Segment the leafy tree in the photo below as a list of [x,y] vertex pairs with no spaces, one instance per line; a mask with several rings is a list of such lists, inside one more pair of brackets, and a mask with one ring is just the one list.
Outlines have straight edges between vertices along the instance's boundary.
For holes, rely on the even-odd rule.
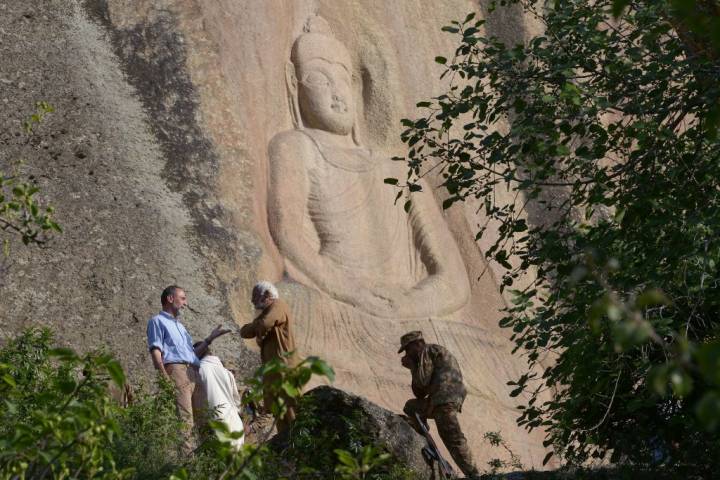
[[459,45],[451,58],[437,57],[450,84],[448,92],[418,105],[424,112],[417,120],[404,120],[403,140],[408,146],[408,182],[385,179],[407,193],[421,190],[420,178],[433,175],[440,179],[445,208],[464,200],[479,207],[478,239],[492,231],[494,241],[484,254],[503,268],[502,287],[511,300],[501,325],[510,329],[517,351],[527,356],[528,371],[513,382],[512,397],[526,392],[519,423],[529,428],[545,427],[550,443],[572,463],[602,457],[644,464],[690,465],[705,472],[720,459],[720,341],[717,334],[720,302],[720,144],[717,133],[720,104],[719,7],[716,1],[511,0],[545,28],[543,33],[518,45],[508,45],[484,33],[484,22],[471,15],[442,29],[457,36]]
[[[53,207],[43,205],[37,200],[36,195],[39,191],[32,178],[25,179],[21,177],[18,171],[18,163],[8,173],[0,169],[0,227],[5,255],[9,253],[10,235],[19,236],[24,244],[41,244],[45,242],[48,233],[54,232],[61,232],[61,228],[53,219],[52,215],[54,211]],[[26,143],[30,140],[35,128],[41,123],[46,114],[54,112],[54,108],[45,102],[37,102],[37,112],[22,124],[26,135]]]

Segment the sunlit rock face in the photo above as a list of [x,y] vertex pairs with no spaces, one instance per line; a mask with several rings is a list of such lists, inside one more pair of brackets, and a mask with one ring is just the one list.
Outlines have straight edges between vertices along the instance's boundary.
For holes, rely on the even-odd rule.
[[[444,91],[436,55],[452,56],[455,40],[439,28],[474,11],[485,16],[485,4],[465,0],[254,1],[224,0],[77,0],[42,6],[58,17],[56,37],[74,39],[75,60],[56,65],[63,56],[38,60],[39,69],[64,68],[71,73],[47,86],[61,100],[68,90],[88,91],[94,101],[81,106],[98,126],[97,154],[84,161],[104,166],[95,173],[106,183],[77,185],[88,190],[104,214],[81,221],[82,201],[59,188],[48,193],[71,228],[72,239],[60,239],[56,248],[77,250],[60,267],[49,253],[30,266],[15,267],[35,279],[45,303],[22,302],[18,295],[31,289],[31,283],[0,287],[16,293],[2,298],[16,329],[37,317],[61,328],[61,339],[80,346],[109,345],[136,376],[149,374],[151,366],[143,345],[145,321],[156,310],[157,294],[167,282],[187,285],[192,309],[185,320],[194,335],[204,335],[218,322],[242,324],[253,316],[248,294],[257,279],[273,280],[294,311],[301,354],[325,357],[338,372],[336,385],[398,412],[411,393],[409,372],[401,367],[397,350],[401,333],[420,328],[428,341],[442,344],[459,358],[469,393],[460,418],[479,463],[500,455],[481,440],[485,431],[500,431],[527,467],[539,467],[544,454],[541,432],[526,433],[514,425],[518,413],[506,382],[520,376],[525,361],[512,355],[508,334],[497,326],[504,299],[473,235],[479,220],[473,208],[458,205],[443,213],[437,178],[429,176],[408,212],[394,202],[396,191],[382,180],[406,175],[402,164],[389,159],[402,153],[400,118],[415,116],[415,103]],[[508,41],[522,41],[527,27],[521,15],[490,17],[487,29]],[[256,354],[254,346],[229,338],[217,346],[221,354],[249,372]],[[56,314],[82,307],[77,329],[86,317],[94,319],[79,342]],[[42,276],[50,265],[78,280],[57,285]],[[85,280],[95,275],[112,287],[122,277],[112,294]],[[104,244],[90,249],[81,242],[96,235],[107,237]],[[106,189],[118,189],[115,198],[128,199],[128,206],[115,207]]]

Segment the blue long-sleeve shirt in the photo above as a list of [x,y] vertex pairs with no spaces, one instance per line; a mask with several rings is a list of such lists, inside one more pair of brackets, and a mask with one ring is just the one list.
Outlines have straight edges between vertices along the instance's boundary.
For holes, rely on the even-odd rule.
[[161,350],[164,364],[182,362],[186,362],[194,365],[199,366],[200,362],[194,351],[192,339],[184,326],[180,323],[179,319],[174,317],[165,311],[162,311],[150,319],[147,326],[147,338],[149,351],[156,347]]

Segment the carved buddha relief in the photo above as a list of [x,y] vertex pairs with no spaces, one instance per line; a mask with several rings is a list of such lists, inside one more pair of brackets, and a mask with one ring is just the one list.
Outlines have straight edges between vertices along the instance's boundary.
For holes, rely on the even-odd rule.
[[286,275],[296,282],[324,293],[335,301],[358,309],[376,318],[426,318],[451,314],[467,304],[470,293],[468,276],[457,246],[427,185],[424,192],[415,195],[409,213],[394,205],[395,191],[382,181],[387,177],[402,177],[397,164],[363,146],[358,139],[351,58],[345,46],[334,38],[326,22],[319,17],[312,17],[293,46],[286,73],[291,110],[295,128],[275,135],[269,145],[269,184],[268,215],[270,232],[283,258]]

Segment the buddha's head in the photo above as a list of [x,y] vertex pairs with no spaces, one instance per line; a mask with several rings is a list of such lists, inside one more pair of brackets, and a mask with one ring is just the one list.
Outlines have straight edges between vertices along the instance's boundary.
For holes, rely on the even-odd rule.
[[296,122],[301,126],[323,130],[340,135],[347,135],[351,133],[355,122],[355,108],[352,90],[352,66],[349,53],[343,44],[334,38],[326,22],[320,17],[315,16],[308,21],[304,33],[298,37],[293,46],[291,56],[291,63],[288,67],[288,81],[294,112]]

